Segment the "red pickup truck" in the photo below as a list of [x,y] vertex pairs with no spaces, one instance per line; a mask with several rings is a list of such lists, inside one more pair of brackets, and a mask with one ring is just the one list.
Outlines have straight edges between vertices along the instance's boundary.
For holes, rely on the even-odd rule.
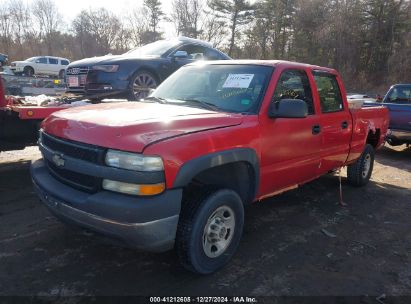
[[204,274],[214,272],[228,262],[235,252],[241,238],[244,219],[244,205],[255,202],[301,185],[335,169],[348,165],[348,182],[355,186],[365,185],[369,180],[373,169],[374,151],[384,143],[389,121],[387,108],[373,107],[353,110],[349,108],[344,87],[337,72],[333,69],[282,61],[222,61],[186,65],[162,83],[150,97],[135,103],[103,104],[55,112],[43,122],[39,143],[43,158],[34,162],[31,168],[33,182],[40,198],[55,216],[65,221],[122,241],[131,246],[150,251],[164,251],[175,247],[182,264],[189,270]]

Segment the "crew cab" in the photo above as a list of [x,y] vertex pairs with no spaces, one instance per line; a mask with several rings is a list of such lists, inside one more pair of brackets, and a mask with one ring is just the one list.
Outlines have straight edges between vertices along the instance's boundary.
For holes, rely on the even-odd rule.
[[355,186],[365,186],[372,174],[375,150],[383,144],[389,121],[387,108],[381,107],[349,109],[343,84],[338,73],[332,69],[304,64],[281,61],[234,60],[194,63],[183,67],[169,77],[147,98],[135,103],[102,104],[56,112],[43,121],[39,143],[43,158],[32,163],[31,172],[35,188],[40,198],[51,212],[64,221],[124,242],[130,246],[150,251],[163,251],[175,248],[180,261],[188,270],[203,274],[212,273],[226,264],[235,253],[241,238],[244,221],[244,206],[299,186],[335,169],[348,166],[348,182]]

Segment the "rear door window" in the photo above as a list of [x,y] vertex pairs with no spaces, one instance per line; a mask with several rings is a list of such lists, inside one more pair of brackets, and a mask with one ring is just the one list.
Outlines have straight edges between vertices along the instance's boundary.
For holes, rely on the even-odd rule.
[[52,64],[56,64],[57,66],[58,63],[58,59],[53,58],[49,58],[49,63]]
[[322,113],[329,113],[342,111],[344,110],[342,97],[338,83],[336,79],[336,76],[325,72],[318,72],[314,71],[313,74],[316,84],[320,100],[321,109]]

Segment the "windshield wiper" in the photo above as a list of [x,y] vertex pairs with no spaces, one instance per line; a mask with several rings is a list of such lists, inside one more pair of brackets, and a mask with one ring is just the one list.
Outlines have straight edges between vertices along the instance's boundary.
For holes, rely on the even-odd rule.
[[213,111],[220,111],[221,109],[212,103],[207,102],[195,99],[181,99],[182,101],[189,102],[193,103],[198,104],[202,107]]
[[166,104],[167,102],[168,101],[164,98],[159,97],[149,96],[150,97],[143,98],[143,102],[145,100],[154,101],[162,104]]

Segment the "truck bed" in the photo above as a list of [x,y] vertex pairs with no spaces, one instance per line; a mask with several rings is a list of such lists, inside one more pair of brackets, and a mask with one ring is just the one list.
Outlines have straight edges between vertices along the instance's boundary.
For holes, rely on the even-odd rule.
[[[382,106],[373,106],[371,107],[366,107],[358,109],[350,109],[353,121],[353,129],[350,153],[347,160],[348,163],[358,158],[362,151],[364,146],[364,140],[372,142],[377,149],[381,147],[384,144],[386,135],[388,130],[389,121],[388,116],[388,109]],[[368,135],[373,138],[367,138],[367,135],[370,131],[372,135]]]

